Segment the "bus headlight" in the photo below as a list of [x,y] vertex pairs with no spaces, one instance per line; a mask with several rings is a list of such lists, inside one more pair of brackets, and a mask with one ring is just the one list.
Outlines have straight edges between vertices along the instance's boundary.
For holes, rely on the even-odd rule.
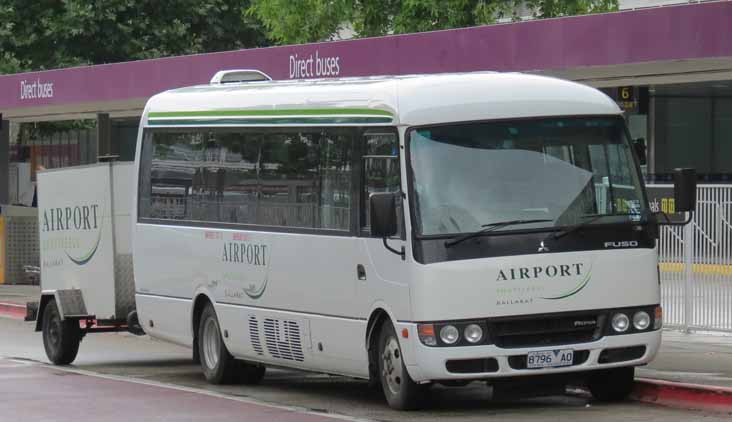
[[627,331],[630,325],[629,317],[623,313],[618,313],[613,316],[612,321],[612,327],[616,332],[621,333]]
[[642,331],[646,329],[650,326],[650,316],[644,311],[639,311],[634,314],[633,319],[633,325],[636,330]]
[[441,328],[440,333],[440,339],[446,344],[451,345],[455,343],[459,340],[459,331],[455,326],[451,325],[446,325]]
[[483,330],[479,325],[475,324],[470,324],[465,327],[464,334],[465,339],[470,343],[473,344],[480,342],[483,338]]

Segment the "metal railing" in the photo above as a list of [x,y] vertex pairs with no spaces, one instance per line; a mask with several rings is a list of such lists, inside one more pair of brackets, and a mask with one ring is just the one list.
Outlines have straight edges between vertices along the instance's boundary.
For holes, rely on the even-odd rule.
[[659,244],[662,305],[664,309],[665,326],[687,330],[732,331],[732,185],[700,185],[697,189],[697,210],[691,223],[685,226],[662,226]]

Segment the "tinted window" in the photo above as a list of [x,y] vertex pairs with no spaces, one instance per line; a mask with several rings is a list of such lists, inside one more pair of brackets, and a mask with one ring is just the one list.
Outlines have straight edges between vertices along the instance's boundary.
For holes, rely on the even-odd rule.
[[[361,224],[364,231],[370,232],[369,198],[372,193],[393,192],[400,192],[400,172],[398,135],[396,131],[380,128],[366,131],[363,137],[364,146],[363,165],[363,215]],[[402,220],[400,216],[398,220],[400,225]],[[401,233],[401,226],[399,232]]]
[[146,218],[248,224],[303,228],[349,230],[351,222],[352,152],[356,128],[309,128],[305,129],[174,130],[148,131],[144,140],[141,163],[140,194],[140,217]]

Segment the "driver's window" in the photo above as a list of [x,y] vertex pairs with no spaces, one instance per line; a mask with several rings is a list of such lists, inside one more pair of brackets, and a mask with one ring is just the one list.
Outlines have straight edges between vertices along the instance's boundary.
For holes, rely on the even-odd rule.
[[[369,198],[372,193],[396,192],[400,191],[400,169],[398,136],[397,132],[387,128],[368,129],[364,134],[363,177],[363,192],[361,227],[363,233],[370,234]],[[397,199],[399,233],[402,234],[402,210],[401,197]]]

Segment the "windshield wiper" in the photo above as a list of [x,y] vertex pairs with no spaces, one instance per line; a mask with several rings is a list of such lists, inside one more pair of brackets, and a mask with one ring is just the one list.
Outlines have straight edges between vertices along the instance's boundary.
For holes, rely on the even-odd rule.
[[582,218],[587,218],[587,220],[576,224],[569,227],[562,231],[553,234],[553,239],[558,239],[570,234],[587,226],[597,220],[604,217],[615,216],[628,216],[628,214],[587,214],[582,216]]
[[482,225],[482,229],[475,232],[468,233],[445,242],[445,247],[451,247],[466,240],[480,236],[484,234],[507,226],[514,225],[526,224],[544,222],[550,222],[554,220],[550,219],[530,219],[528,220],[512,220],[500,222],[496,222]]

